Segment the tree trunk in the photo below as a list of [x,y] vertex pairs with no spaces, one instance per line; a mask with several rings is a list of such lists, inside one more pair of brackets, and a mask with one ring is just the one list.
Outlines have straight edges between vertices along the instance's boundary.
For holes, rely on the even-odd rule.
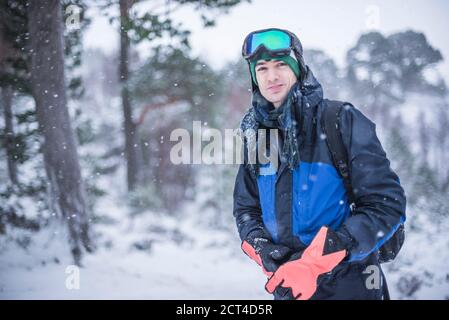
[[6,151],[7,155],[7,163],[9,178],[12,184],[18,185],[18,182],[16,160],[14,157],[14,152],[15,144],[14,146],[15,137],[13,124],[12,103],[12,89],[10,86],[2,87],[1,93],[2,91],[2,102],[4,110],[5,126]]
[[120,0],[120,63],[120,78],[121,88],[122,104],[124,116],[125,144],[125,150],[127,165],[127,180],[128,190],[130,191],[134,190],[138,182],[138,148],[136,142],[136,126],[133,121],[131,104],[128,87],[129,68],[128,64],[129,60],[129,55],[130,41],[127,30],[127,23],[129,19],[129,10],[131,6],[131,0]]
[[84,186],[82,180],[75,137],[71,125],[67,105],[64,71],[64,55],[62,10],[60,0],[42,0],[40,1],[30,1],[28,14],[29,20],[31,59],[31,86],[36,105],[36,110],[39,127],[44,137],[43,152],[46,172],[50,183],[52,203],[58,216],[63,218],[68,222],[69,241],[75,264],[80,265],[84,249],[90,252],[92,248],[88,220],[88,211]]

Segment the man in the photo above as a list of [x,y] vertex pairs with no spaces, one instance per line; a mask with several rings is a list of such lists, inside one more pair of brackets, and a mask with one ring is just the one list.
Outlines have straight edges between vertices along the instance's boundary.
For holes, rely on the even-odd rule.
[[[348,162],[338,161],[338,170],[334,163],[335,152],[330,152],[330,138],[323,133],[332,131],[324,123],[325,111],[337,102],[324,99],[322,87],[304,61],[301,43],[294,33],[279,29],[268,29],[252,32],[246,37],[242,52],[249,66],[253,89],[252,106],[241,122],[246,155],[261,148],[260,140],[264,139],[271,162],[265,163],[258,158],[255,162],[246,157],[237,174],[234,192],[234,213],[244,252],[259,264],[268,278],[265,288],[277,299],[389,299],[387,285],[380,266],[382,249],[390,242],[394,245],[387,249],[393,259],[402,245],[403,238],[400,233],[404,224],[406,199],[397,175],[391,170],[389,161],[376,135],[375,124],[349,103],[339,110],[337,127]],[[278,138],[272,138],[268,133],[260,135],[261,129],[272,129],[278,132]],[[272,156],[278,150],[278,156]]]

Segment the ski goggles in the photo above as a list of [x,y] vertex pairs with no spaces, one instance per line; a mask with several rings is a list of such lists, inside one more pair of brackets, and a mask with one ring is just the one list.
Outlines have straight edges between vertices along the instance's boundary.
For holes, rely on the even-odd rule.
[[267,51],[273,56],[282,56],[290,54],[291,50],[294,49],[294,41],[293,37],[289,32],[279,29],[272,28],[252,32],[245,38],[242,49],[242,55],[245,59],[250,60],[258,54],[263,50]]

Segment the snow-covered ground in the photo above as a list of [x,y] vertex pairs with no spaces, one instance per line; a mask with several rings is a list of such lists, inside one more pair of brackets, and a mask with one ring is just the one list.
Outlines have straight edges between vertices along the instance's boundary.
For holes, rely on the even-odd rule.
[[[79,289],[70,289],[75,274],[70,267],[72,263],[66,243],[65,235],[60,233],[63,228],[57,224],[32,236],[33,240],[25,250],[15,242],[2,243],[0,250],[0,299],[272,299],[264,290],[264,277],[256,265],[241,252],[236,233],[207,229],[191,219],[183,222],[178,218],[166,217],[150,213],[140,215],[131,223],[119,205],[109,203],[105,209],[114,222],[109,225],[100,225],[96,227],[98,248],[94,254],[86,255],[83,261],[83,267],[79,269]],[[26,232],[22,236],[26,238]]]
[[387,264],[383,268],[389,283],[389,287],[393,298],[398,299],[449,299],[449,239],[447,235],[449,224],[448,216],[438,222],[436,218],[431,218],[429,214],[412,210],[408,212],[408,222],[406,225],[406,240],[402,249],[395,261]]
[[50,262],[43,265],[41,255],[38,259],[35,253],[18,257],[11,252],[1,258],[0,299],[267,299],[271,298],[263,290],[263,278],[247,260],[232,255],[229,251],[216,248],[181,246],[170,244],[156,245],[150,254],[136,250],[102,249],[94,255],[87,256],[79,273],[79,290],[75,289],[69,290],[66,286],[66,281],[70,281],[71,269],[66,270],[68,261],[62,261],[58,264]]

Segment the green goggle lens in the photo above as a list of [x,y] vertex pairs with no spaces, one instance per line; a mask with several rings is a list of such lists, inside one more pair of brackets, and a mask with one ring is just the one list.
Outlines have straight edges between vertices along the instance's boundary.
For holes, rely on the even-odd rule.
[[261,45],[265,46],[269,50],[280,50],[287,49],[291,47],[291,40],[290,36],[286,33],[282,31],[278,30],[270,30],[259,33],[256,33],[252,35],[248,42],[246,53],[248,55],[253,54]]

